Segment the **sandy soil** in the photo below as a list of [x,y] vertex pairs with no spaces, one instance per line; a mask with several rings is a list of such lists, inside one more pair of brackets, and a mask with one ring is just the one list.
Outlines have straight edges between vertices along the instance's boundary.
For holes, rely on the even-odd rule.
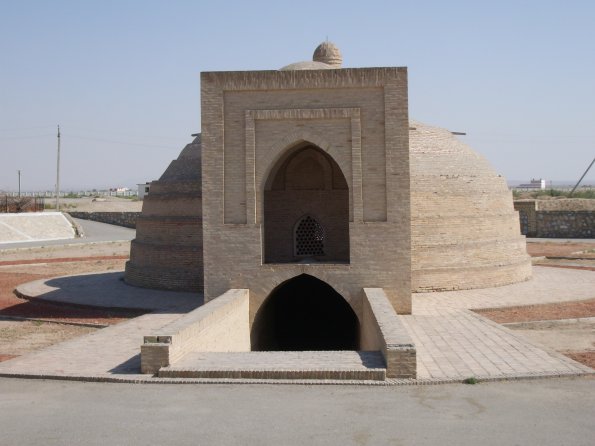
[[0,362],[3,355],[7,359],[33,351],[74,337],[83,335],[97,330],[97,328],[58,324],[53,324],[35,321],[20,321],[0,320]]
[[[475,310],[479,314],[488,318],[498,323],[515,323],[535,321],[569,319],[580,318],[595,317],[595,298],[588,300],[562,303],[558,304],[551,304],[537,305]],[[592,294],[595,296],[595,289]]]
[[565,242],[566,243],[548,242],[532,242],[529,238],[527,241],[527,251],[532,257],[551,256],[578,257],[595,259],[595,243]]
[[505,325],[519,333],[520,333],[536,342],[540,343],[560,352],[565,352],[574,351],[578,352],[589,351],[595,351],[595,318],[585,318],[561,321],[559,320],[530,322],[509,325]]
[[[60,342],[73,337],[83,335],[98,329],[74,324],[87,324],[103,326],[119,323],[142,313],[140,312],[79,307],[34,300],[25,300],[17,298],[12,291],[16,286],[29,281],[71,274],[108,271],[122,271],[129,254],[121,255],[122,247],[105,244],[101,246],[95,245],[78,245],[74,247],[61,247],[24,249],[0,252],[0,273],[0,361]],[[14,318],[29,318],[38,320],[32,321],[14,320]],[[68,324],[43,322],[43,321],[63,322]],[[75,255],[74,257],[60,257],[66,255]]]
[[130,248],[130,241],[121,241],[119,242],[102,242],[87,244],[53,245],[49,245],[42,247],[5,249],[0,251],[0,265],[5,262],[20,260],[33,261],[37,262],[44,259],[72,258],[114,256],[121,256],[125,257],[129,256]]
[[565,355],[576,361],[586,365],[594,369],[595,369],[595,351],[587,351],[583,352],[565,352]]
[[[134,199],[130,199],[114,197],[103,197],[95,199],[88,197],[82,198],[64,198],[60,200],[61,210],[66,211],[97,212],[140,212],[142,209],[142,203],[144,202]],[[53,204],[55,203],[49,201],[45,203]]]

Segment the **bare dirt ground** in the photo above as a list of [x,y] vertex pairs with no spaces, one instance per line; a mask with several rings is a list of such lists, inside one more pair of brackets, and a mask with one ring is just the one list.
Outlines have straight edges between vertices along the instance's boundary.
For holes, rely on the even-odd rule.
[[36,248],[19,248],[0,250],[0,262],[21,261],[32,261],[38,264],[40,260],[49,259],[61,259],[69,258],[78,259],[86,257],[109,257],[128,258],[130,249],[130,242],[126,241],[120,242],[105,242],[88,244],[52,245]]
[[[589,300],[563,303],[500,308],[475,310],[478,313],[498,323],[516,323],[536,321],[572,319],[581,318],[595,317],[595,298]],[[595,290],[593,292],[595,296]]]
[[595,259],[595,244],[587,242],[582,243],[580,242],[532,242],[529,238],[527,241],[527,251],[532,257],[551,256],[557,257],[588,258]]
[[0,361],[4,360],[78,336],[86,334],[105,326],[118,323],[141,314],[140,312],[79,307],[34,300],[24,300],[17,297],[13,291],[17,285],[35,280],[73,274],[108,271],[122,271],[128,256],[129,242],[119,242],[88,245],[64,246],[7,250],[0,252]]
[[54,324],[37,321],[20,321],[0,320],[0,361],[12,358],[74,337],[84,335],[99,329],[97,328],[59,324]]
[[[496,322],[501,323],[536,342],[567,356],[590,367],[595,368],[595,290],[593,290],[593,299],[573,302],[492,309],[475,310],[480,314]],[[527,240],[527,251],[532,257],[545,257],[534,260],[534,264],[551,267],[586,270],[595,272],[595,244],[587,242],[534,242]]]
[[61,209],[64,211],[99,212],[141,212],[143,202],[136,199],[123,198],[117,197],[103,197],[99,198],[86,197],[82,198],[62,198],[60,201]]

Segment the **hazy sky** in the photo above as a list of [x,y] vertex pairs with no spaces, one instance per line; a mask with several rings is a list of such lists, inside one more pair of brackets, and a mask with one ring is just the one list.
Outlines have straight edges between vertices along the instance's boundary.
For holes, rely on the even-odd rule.
[[[556,180],[577,180],[595,155],[595,1],[372,1],[147,1],[57,1],[0,0],[0,189],[17,190],[17,169],[22,171],[22,190],[54,189],[56,170],[56,124],[62,126],[61,190],[129,186],[156,179],[200,128],[199,72],[204,71],[277,69],[292,62],[311,59],[314,48],[328,37],[342,50],[345,67],[408,66],[410,118],[469,134],[462,139],[490,160],[495,169],[510,180],[529,180],[532,176]],[[595,168],[586,179],[595,184]]]

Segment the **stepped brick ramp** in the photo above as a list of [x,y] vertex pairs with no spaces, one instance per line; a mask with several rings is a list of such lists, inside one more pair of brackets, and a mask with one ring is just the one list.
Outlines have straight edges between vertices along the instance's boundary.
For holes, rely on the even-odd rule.
[[187,355],[173,365],[161,368],[158,374],[159,378],[226,378],[249,379],[296,379],[363,380],[384,381],[386,377],[385,361],[381,353],[376,351],[303,351],[299,352],[277,351],[258,351],[254,352],[228,352],[224,353],[204,352],[194,352]]

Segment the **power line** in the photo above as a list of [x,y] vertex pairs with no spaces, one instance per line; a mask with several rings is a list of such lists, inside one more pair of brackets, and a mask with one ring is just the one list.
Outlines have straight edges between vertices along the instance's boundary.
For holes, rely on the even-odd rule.
[[22,127],[18,128],[6,129],[0,129],[0,132],[12,132],[25,131],[29,131],[39,129],[49,129],[53,127],[54,126],[47,125],[43,125],[45,126]]
[[55,136],[52,134],[45,134],[41,135],[32,135],[28,136],[10,137],[0,137],[0,140],[11,140],[30,139],[44,138],[46,137]]
[[115,140],[100,138],[84,136],[76,135],[69,135],[70,138],[86,140],[109,143],[113,144],[128,145],[146,147],[150,147],[166,149],[171,149],[175,147],[169,146],[157,145],[153,144],[139,143]]
[[[68,138],[94,141],[112,144],[125,145],[157,148],[164,149],[171,149],[176,148],[174,144],[167,146],[148,143],[134,142],[125,141],[100,138],[90,136],[72,135],[68,134]],[[43,135],[34,135],[19,137],[0,137],[0,141],[19,140],[34,139],[43,138],[47,138],[55,136],[55,134],[45,134]],[[172,141],[174,140],[172,137]]]
[[[138,134],[127,133],[119,132],[115,132],[110,130],[110,135],[120,136],[122,137],[133,138],[138,139],[142,137],[145,138],[150,138],[170,140],[175,141],[179,139],[178,137],[167,136],[157,135],[152,135],[144,133]],[[82,131],[91,135],[96,134],[101,134],[105,133],[89,127],[80,127],[76,126],[72,127],[75,131],[78,130]]]

